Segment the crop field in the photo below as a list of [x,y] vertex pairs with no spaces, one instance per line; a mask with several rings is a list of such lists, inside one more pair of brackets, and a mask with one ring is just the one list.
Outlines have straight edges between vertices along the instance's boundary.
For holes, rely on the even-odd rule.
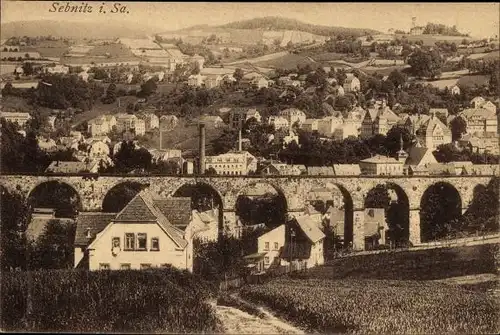
[[280,68],[292,70],[297,69],[297,66],[305,66],[309,64],[311,66],[317,66],[317,64],[306,57],[306,56],[294,54],[285,54],[281,56],[273,59],[259,61],[254,63],[256,65],[261,67]]
[[430,81],[425,81],[421,83],[425,84],[429,84],[436,88],[443,89],[448,86],[449,88],[456,84],[460,87],[473,87],[476,85],[487,85],[489,81],[489,76],[483,75],[464,75],[460,77],[453,79],[446,79]]
[[321,280],[315,279],[305,280],[282,279],[269,282],[263,285],[253,285],[243,288],[240,293],[242,297],[256,303],[264,304],[297,325],[306,328],[310,332],[373,334],[464,334],[497,333],[500,328],[498,321],[500,316],[498,303],[483,293],[474,292],[454,286],[433,282],[364,280]]
[[57,270],[30,272],[3,272],[1,280],[1,301],[2,305],[1,326],[3,330],[43,331],[86,332],[159,332],[164,333],[187,332],[213,332],[218,330],[218,322],[213,309],[206,301],[215,292],[212,286],[188,273],[170,269],[142,271],[105,271],[91,272],[79,270]]
[[311,269],[304,275],[309,278],[336,279],[351,278],[364,279],[405,280],[434,280],[452,277],[476,275],[487,273],[496,273],[495,255],[499,250],[499,246],[494,244],[463,247],[447,248],[391,253],[385,253],[342,258],[335,259],[326,265]]

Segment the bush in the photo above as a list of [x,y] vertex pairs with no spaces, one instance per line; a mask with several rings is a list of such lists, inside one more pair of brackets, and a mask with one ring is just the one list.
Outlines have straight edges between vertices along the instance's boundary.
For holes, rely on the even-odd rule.
[[2,329],[9,330],[38,331],[119,332],[125,331],[140,332],[214,332],[217,328],[217,320],[212,307],[204,301],[212,294],[212,287],[186,272],[170,269],[143,271],[104,271],[92,272],[76,270],[62,270],[14,273],[3,273],[1,279],[2,287],[1,294],[3,307],[1,317]]

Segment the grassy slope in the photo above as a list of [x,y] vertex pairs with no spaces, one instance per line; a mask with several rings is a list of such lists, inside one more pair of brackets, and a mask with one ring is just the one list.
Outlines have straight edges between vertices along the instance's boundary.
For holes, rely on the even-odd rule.
[[461,247],[390,253],[373,254],[336,259],[327,265],[311,269],[305,276],[311,278],[327,278],[331,279],[354,278],[400,280],[429,280],[496,272],[496,266],[494,258],[495,245],[477,245],[479,246]]
[[[198,128],[196,124],[184,121],[180,121],[176,128],[169,132],[163,133],[163,148],[171,148],[180,149],[184,152],[187,151],[187,156],[196,155],[198,154],[198,147],[199,139]],[[222,134],[223,128],[215,128],[207,126],[206,129],[206,150],[207,154],[211,154],[212,148],[211,142]],[[159,139],[155,139],[155,143],[159,143]]]

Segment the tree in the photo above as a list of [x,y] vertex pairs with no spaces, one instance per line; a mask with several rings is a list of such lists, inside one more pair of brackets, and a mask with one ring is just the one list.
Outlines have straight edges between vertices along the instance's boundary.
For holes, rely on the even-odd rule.
[[75,225],[72,223],[67,223],[56,219],[48,222],[45,230],[39,238],[39,240],[34,242],[30,257],[30,269],[70,269],[73,267],[74,257],[74,247],[72,241],[75,235]]
[[445,238],[453,232],[462,221],[462,206],[459,194],[453,187],[448,184],[442,182],[438,182],[426,190],[422,197],[420,209],[421,221],[421,238],[423,242]]
[[25,62],[22,67],[23,69],[23,73],[28,76],[34,74],[34,70],[33,63],[29,62]]
[[338,96],[335,101],[335,107],[342,111],[346,111],[352,108],[352,104],[350,100],[347,96]]
[[117,88],[116,84],[112,83],[108,86],[105,97],[102,100],[103,103],[108,104],[114,103],[116,100],[117,92]]
[[452,136],[452,140],[455,141],[461,138],[462,134],[465,134],[467,131],[467,123],[462,117],[458,116],[454,118],[451,120],[450,125]]
[[43,107],[58,109],[66,109],[70,107],[79,108],[85,111],[90,109],[95,101],[102,96],[103,90],[102,86],[95,83],[89,83],[85,82],[76,76],[63,76],[56,74],[43,75],[40,85],[38,85],[33,98],[34,102]]
[[418,77],[428,77],[432,79],[439,75],[441,73],[441,69],[443,62],[442,58],[437,50],[427,51],[421,50],[423,49],[418,49],[411,54],[408,58],[408,63],[411,67],[410,70],[412,74]]
[[155,80],[153,79],[155,78],[151,78],[145,83],[141,85],[141,89],[139,93],[138,91],[138,96],[143,97],[147,97],[151,95],[156,92],[157,89],[157,85]]
[[378,185],[369,191],[366,197],[365,202],[365,208],[381,208],[388,209],[390,204],[390,197],[386,186],[382,185]]
[[[0,256],[2,270],[7,270],[19,268],[24,269],[26,266],[26,259],[27,241],[24,233],[31,219],[31,211],[25,200],[19,194],[9,191],[3,187],[0,187],[1,192],[0,203],[1,218],[0,225],[2,234],[0,234],[1,251]],[[3,134],[4,129],[1,130]]]
[[210,167],[205,171],[205,175],[211,175],[209,176],[216,175],[217,175],[217,171],[214,169],[216,168]]
[[381,92],[390,94],[395,92],[395,86],[392,81],[388,80],[384,80],[386,81],[382,81],[380,91],[381,89]]
[[115,166],[111,169],[113,169],[117,172],[124,173],[128,173],[136,169],[148,171],[151,167],[152,161],[152,157],[148,150],[143,148],[137,149],[132,141],[123,141],[121,146],[117,153],[114,155],[114,159]]
[[1,92],[3,96],[14,95],[15,91],[11,82],[9,82],[11,81],[7,82]]
[[391,156],[395,156],[400,149],[401,145],[401,138],[403,141],[403,150],[407,151],[412,144],[415,137],[404,127],[399,126],[395,126],[390,129],[386,135],[385,146],[387,148],[388,152]]
[[244,73],[242,69],[240,68],[236,68],[233,74],[233,77],[237,80],[235,81],[240,82],[244,75]]
[[445,144],[438,146],[437,150],[433,152],[434,155],[437,161],[441,163],[445,163],[453,161],[470,161],[470,152],[464,150],[460,150],[456,148],[456,146],[451,143]]
[[91,71],[89,72],[94,73],[94,79],[97,80],[104,80],[109,78],[109,77],[106,71],[100,68],[97,68],[95,67],[89,70]]

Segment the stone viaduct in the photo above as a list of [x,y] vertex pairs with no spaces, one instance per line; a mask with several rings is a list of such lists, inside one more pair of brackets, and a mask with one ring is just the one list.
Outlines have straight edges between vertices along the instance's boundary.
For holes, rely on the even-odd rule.
[[236,223],[235,207],[238,196],[244,193],[246,188],[256,183],[266,183],[270,185],[286,199],[288,213],[293,214],[302,212],[307,202],[307,196],[312,189],[325,188],[330,190],[339,189],[345,197],[349,197],[353,205],[353,247],[358,250],[364,248],[364,204],[367,193],[380,184],[404,193],[408,199],[410,212],[409,223],[410,241],[414,244],[420,244],[420,206],[422,197],[427,189],[438,182],[443,182],[454,187],[460,196],[463,213],[468,207],[472,200],[475,187],[479,185],[487,185],[494,176],[420,176],[416,177],[406,176],[295,176],[166,176],[64,175],[0,175],[0,184],[8,190],[17,192],[27,198],[37,185],[51,181],[57,181],[71,186],[79,196],[84,211],[100,211],[105,196],[113,187],[125,182],[137,182],[148,186],[151,191],[161,197],[170,197],[182,186],[188,184],[206,184],[215,190],[220,197],[223,208],[224,225],[231,227]]

